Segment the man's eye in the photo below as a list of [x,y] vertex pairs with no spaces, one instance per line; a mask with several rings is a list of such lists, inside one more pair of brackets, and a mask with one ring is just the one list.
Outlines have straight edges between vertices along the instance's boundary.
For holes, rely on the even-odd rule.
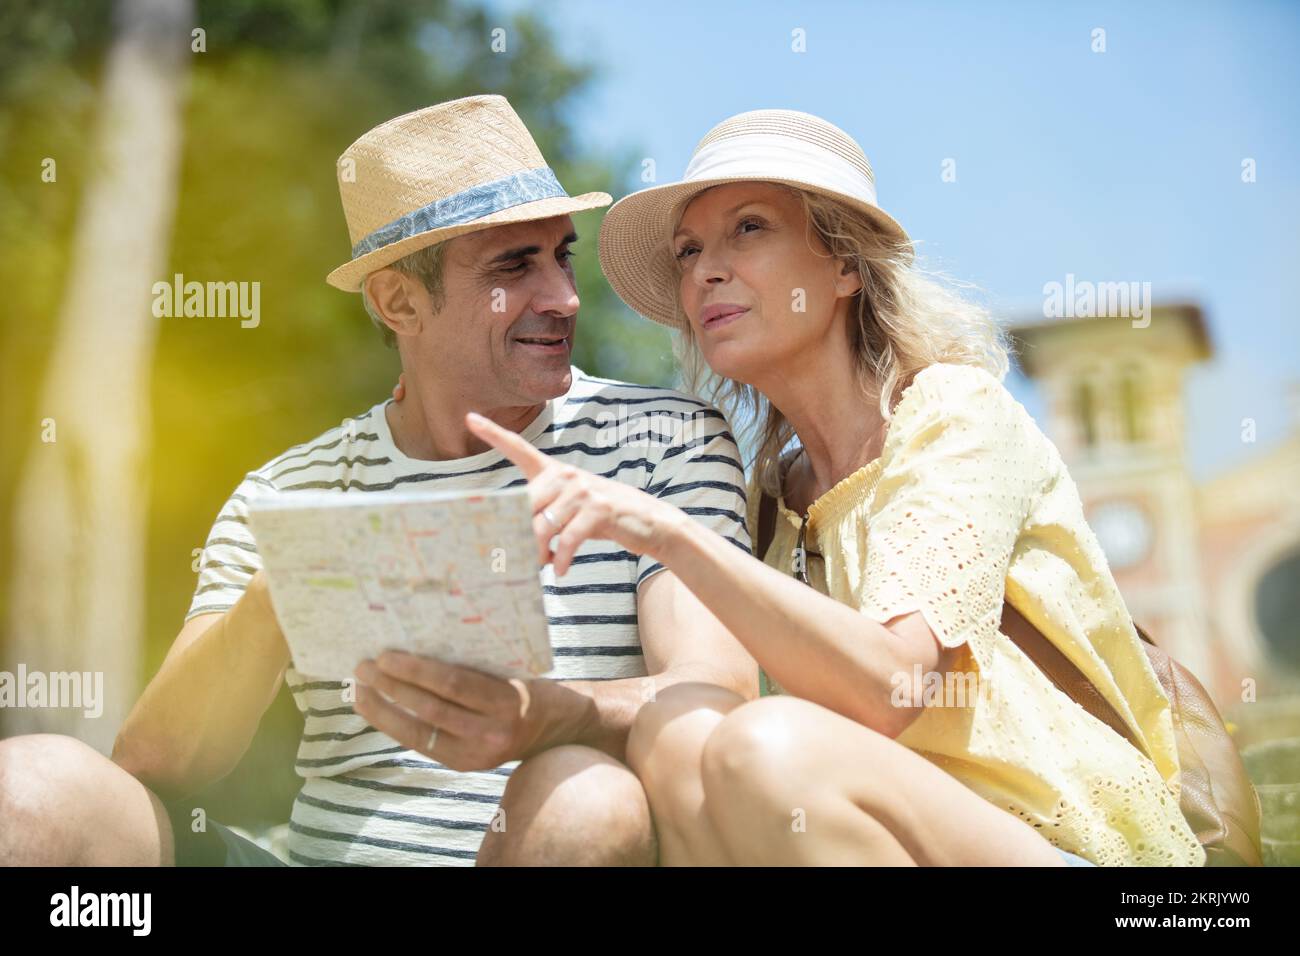
[[509,273],[520,273],[527,268],[527,261],[520,261],[517,265],[504,268],[503,271]]
[[575,251],[566,249],[558,255],[564,261],[569,261],[575,258],[577,254]]

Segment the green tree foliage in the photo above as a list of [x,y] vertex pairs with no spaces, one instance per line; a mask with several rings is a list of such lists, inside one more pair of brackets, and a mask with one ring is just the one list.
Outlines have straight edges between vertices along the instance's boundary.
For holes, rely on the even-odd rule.
[[[193,53],[187,94],[181,180],[168,278],[261,282],[261,323],[244,329],[235,318],[163,318],[153,379],[148,674],[155,672],[179,626],[194,586],[193,558],[221,504],[247,470],[365,409],[388,393],[399,371],[395,352],[385,349],[358,300],[325,284],[324,275],[348,256],[350,246],[337,192],[335,160],[358,135],[384,119],[440,101],[487,91],[508,96],[571,194],[600,189],[616,194],[631,164],[578,154],[570,124],[581,91],[595,80],[592,66],[565,62],[543,24],[529,14],[500,21],[474,6],[437,0],[199,0],[197,21],[207,50]],[[0,359],[0,535],[11,541],[10,507],[21,451],[43,416],[35,404],[62,289],[80,188],[94,160],[86,148],[96,119],[95,81],[112,36],[111,5],[60,0],[8,0],[0,10],[0,279],[5,294]],[[600,212],[576,215],[579,289],[583,299],[574,363],[598,375],[664,384],[673,378],[667,334],[626,311],[600,275],[595,249]],[[281,695],[244,764],[211,794],[209,813],[236,821],[285,820],[298,782],[290,766],[300,722],[287,695]],[[57,161],[57,182],[41,182],[42,160]],[[505,29],[506,52],[491,51],[492,30]],[[17,559],[5,549],[0,581]]]

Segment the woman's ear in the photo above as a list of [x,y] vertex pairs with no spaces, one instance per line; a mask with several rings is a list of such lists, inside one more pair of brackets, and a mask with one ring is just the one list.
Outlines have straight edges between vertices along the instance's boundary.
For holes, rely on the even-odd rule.
[[840,268],[835,277],[835,287],[837,295],[841,297],[850,297],[862,291],[863,284],[860,272],[855,261],[846,259],[835,259]]
[[365,280],[366,288],[371,302],[383,319],[384,323],[397,335],[412,335],[420,332],[420,315],[409,284],[415,281],[392,269],[382,269],[370,274]]

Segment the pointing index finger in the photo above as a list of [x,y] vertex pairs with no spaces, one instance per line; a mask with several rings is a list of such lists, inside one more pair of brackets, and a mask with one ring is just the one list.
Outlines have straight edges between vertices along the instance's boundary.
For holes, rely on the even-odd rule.
[[484,416],[469,411],[466,416],[466,424],[473,433],[496,448],[523,471],[525,478],[531,480],[549,465],[550,459],[515,432],[503,428]]

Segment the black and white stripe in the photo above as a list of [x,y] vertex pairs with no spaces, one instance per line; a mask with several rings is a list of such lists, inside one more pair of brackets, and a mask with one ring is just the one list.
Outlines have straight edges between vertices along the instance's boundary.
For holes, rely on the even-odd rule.
[[[340,683],[315,679],[290,667],[285,678],[306,720],[295,767],[305,782],[292,810],[290,849],[294,864],[471,865],[515,762],[481,773],[456,772],[399,745],[355,714]],[[666,499],[748,552],[751,543],[745,525],[745,481],[736,446],[722,415],[702,401],[674,390],[595,379],[575,368],[571,391],[553,400],[523,434],[542,452]],[[525,482],[515,466],[494,451],[455,461],[418,461],[405,457],[392,442],[382,402],[354,420],[290,450],[245,477],[219,513],[208,539],[189,616],[228,610],[261,564],[246,518],[249,497],[329,488],[344,493],[390,490],[500,489]],[[561,680],[608,680],[646,676],[637,628],[637,587],[663,566],[606,542],[586,542],[566,577],[557,580],[548,565],[541,574],[555,665],[550,677]],[[613,427],[624,412],[641,423],[647,415],[660,429],[643,442],[620,442]],[[689,423],[693,431],[666,441],[657,439],[672,422]]]

